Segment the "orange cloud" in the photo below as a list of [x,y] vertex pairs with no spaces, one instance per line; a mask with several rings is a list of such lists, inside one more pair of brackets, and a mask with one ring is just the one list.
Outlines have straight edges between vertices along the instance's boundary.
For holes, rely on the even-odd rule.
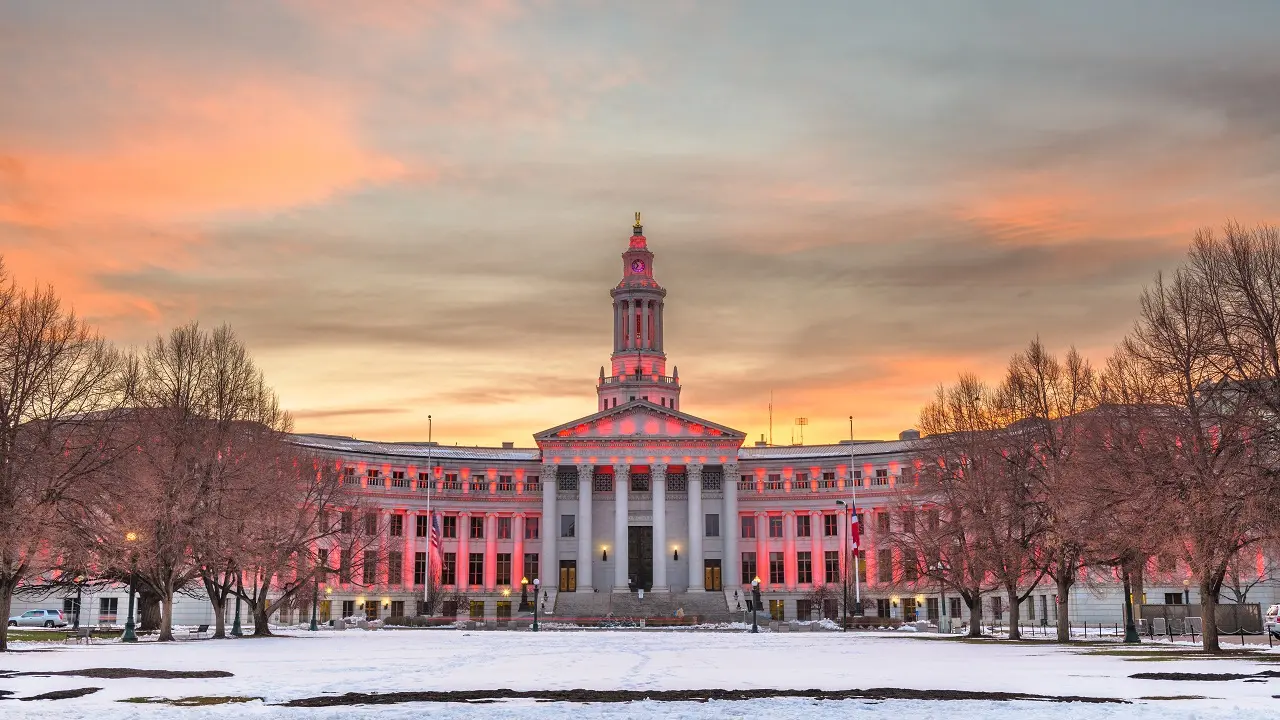
[[49,227],[86,219],[145,223],[194,219],[226,212],[260,212],[320,201],[338,192],[364,183],[390,180],[408,172],[400,162],[365,148],[360,141],[348,102],[332,94],[300,91],[295,87],[244,78],[196,93],[166,82],[149,89],[144,100],[155,108],[142,119],[103,129],[101,141],[88,152],[23,147],[5,157],[0,169],[0,197],[9,197],[0,206],[0,221],[21,225]]

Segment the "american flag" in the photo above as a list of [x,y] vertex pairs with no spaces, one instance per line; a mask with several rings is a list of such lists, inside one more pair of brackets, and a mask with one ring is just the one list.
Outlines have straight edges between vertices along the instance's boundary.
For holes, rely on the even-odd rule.
[[433,553],[439,553],[440,549],[441,535],[439,513],[432,513],[430,539],[430,548]]
[[851,548],[855,551],[859,550],[860,538],[860,525],[858,519],[858,514],[855,506],[851,506],[852,508],[850,524],[850,540]]

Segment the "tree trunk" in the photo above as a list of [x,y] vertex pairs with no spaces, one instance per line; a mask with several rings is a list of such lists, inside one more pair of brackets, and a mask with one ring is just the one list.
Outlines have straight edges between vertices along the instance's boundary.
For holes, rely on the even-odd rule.
[[1200,603],[1202,619],[1202,647],[1205,652],[1221,652],[1218,630],[1216,623],[1216,608],[1218,604],[1217,597],[1209,589],[1209,583],[1202,581],[1200,585]]
[[4,582],[0,582],[0,621],[4,622],[0,626],[0,652],[7,652],[8,648],[7,644],[8,640],[8,625],[7,620],[11,614],[11,610],[13,595],[16,583]]
[[1145,601],[1145,583],[1144,579],[1146,563],[1144,559],[1140,559],[1134,562],[1130,574],[1131,585],[1133,598],[1133,608],[1135,625],[1137,625],[1142,616],[1141,613],[1141,606]]
[[1017,588],[1016,586],[1007,586],[1006,589],[1007,598],[1009,603],[1009,631],[1008,636],[1010,640],[1021,640],[1021,635],[1019,626],[1020,610],[1020,606]]
[[1058,642],[1070,642],[1069,601],[1069,592],[1075,580],[1074,573],[1060,573],[1055,583],[1057,592],[1056,614],[1057,638]]
[[160,598],[149,591],[140,591],[138,597],[139,631],[152,632],[160,629],[162,612]]
[[173,593],[170,591],[161,603],[161,616],[160,629],[158,641],[165,642],[174,640],[172,629],[173,613]]
[[225,619],[226,611],[226,601],[225,597],[220,597],[220,593],[210,593],[210,600],[214,610],[215,621],[214,622],[214,632],[211,638],[220,639],[225,639],[226,635],[226,623]]
[[965,597],[970,613],[970,624],[968,637],[973,638],[978,638],[982,637],[982,624],[981,617],[982,599],[980,594],[975,594],[969,603],[969,598]]
[[254,605],[253,610],[253,616],[255,624],[253,637],[268,637],[272,635],[268,623],[268,613],[265,607],[265,603],[259,602]]

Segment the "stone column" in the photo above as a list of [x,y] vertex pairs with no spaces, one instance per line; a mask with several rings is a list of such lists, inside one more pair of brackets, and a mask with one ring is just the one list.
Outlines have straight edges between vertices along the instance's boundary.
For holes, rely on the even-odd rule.
[[651,326],[649,314],[650,300],[641,300],[639,313],[641,325],[641,348],[648,350],[651,346]]
[[844,505],[840,505],[837,510],[837,533],[840,568],[840,575],[842,583],[847,580],[851,589],[852,587],[852,577],[847,577],[849,568],[845,567],[846,557],[852,562],[852,555],[846,551],[848,541],[846,533],[847,527],[847,517]]
[[657,592],[670,592],[667,577],[667,554],[668,546],[666,534],[666,477],[667,465],[659,463],[650,466],[653,513],[653,532],[652,536],[653,548],[653,580],[652,591]]
[[723,502],[722,525],[724,529],[723,545],[722,572],[726,584],[739,588],[744,584],[741,575],[741,558],[739,552],[740,520],[739,522],[737,495],[739,475],[739,467],[737,463],[729,463],[722,466],[722,478]]
[[624,593],[629,591],[628,542],[629,502],[629,466],[625,464],[613,465],[614,475],[615,512],[614,543],[614,555],[613,592]]
[[464,593],[469,589],[470,568],[469,557],[470,512],[461,512],[458,516],[457,524],[458,540],[457,558],[456,562],[457,586],[459,592]]
[[825,583],[825,556],[822,541],[822,511],[810,511],[810,527],[813,576],[813,585],[816,587]]
[[[416,514],[407,510],[404,514],[404,524],[403,528],[405,544],[404,548],[401,571],[403,585],[406,591],[412,591],[415,587],[413,582],[414,578],[416,542]],[[405,608],[407,613],[409,608]]]
[[784,535],[783,548],[785,586],[788,591],[793,591],[796,587],[798,580],[798,571],[796,553],[796,520],[794,511],[786,511],[783,516]]
[[655,313],[656,319],[657,343],[656,348],[659,352],[663,352],[664,342],[664,324],[663,320],[664,308],[664,301],[657,301]]
[[689,565],[688,576],[688,592],[703,592],[705,587],[703,539],[705,535],[705,528],[702,507],[702,465],[687,465],[686,469],[687,481],[688,531],[689,545],[687,549]]
[[577,568],[577,593],[594,593],[592,574],[592,500],[593,466],[589,464],[577,465],[578,475],[578,512],[576,532],[578,537]]
[[558,541],[560,530],[557,504],[558,482],[556,465],[544,464],[541,468],[540,479],[542,483],[542,514],[540,522],[540,538],[541,558],[539,572],[542,576],[544,587],[549,583],[559,586],[559,573]]
[[756,529],[756,574],[761,580],[761,589],[764,590],[770,586],[771,579],[769,569],[769,544],[768,531],[769,517],[766,512],[755,512],[754,517]]
[[485,590],[491,592],[496,591],[496,558],[497,550],[496,527],[496,513],[486,513],[484,530],[485,536],[484,581]]
[[511,585],[513,589],[520,587],[520,582],[524,575],[524,549],[525,517],[524,513],[516,513],[513,519],[513,544]]

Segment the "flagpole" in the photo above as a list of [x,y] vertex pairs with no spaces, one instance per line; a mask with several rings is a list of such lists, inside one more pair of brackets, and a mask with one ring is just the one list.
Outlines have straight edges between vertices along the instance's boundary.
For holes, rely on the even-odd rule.
[[424,567],[425,571],[424,580],[424,612],[430,607],[430,580],[431,576],[430,563],[432,548],[434,524],[434,518],[431,508],[431,490],[434,483],[434,471],[432,457],[433,446],[432,431],[432,416],[428,415],[429,428],[428,435],[427,486],[427,497],[426,506],[428,518],[428,528]]
[[[857,522],[857,508],[856,493],[857,481],[854,475],[854,449],[853,416],[849,415],[850,435],[850,466],[849,475],[853,516],[852,521]],[[860,547],[854,547],[855,616],[863,616],[860,598],[860,590],[859,573],[861,564],[859,557]],[[861,533],[861,527],[858,532]]]

